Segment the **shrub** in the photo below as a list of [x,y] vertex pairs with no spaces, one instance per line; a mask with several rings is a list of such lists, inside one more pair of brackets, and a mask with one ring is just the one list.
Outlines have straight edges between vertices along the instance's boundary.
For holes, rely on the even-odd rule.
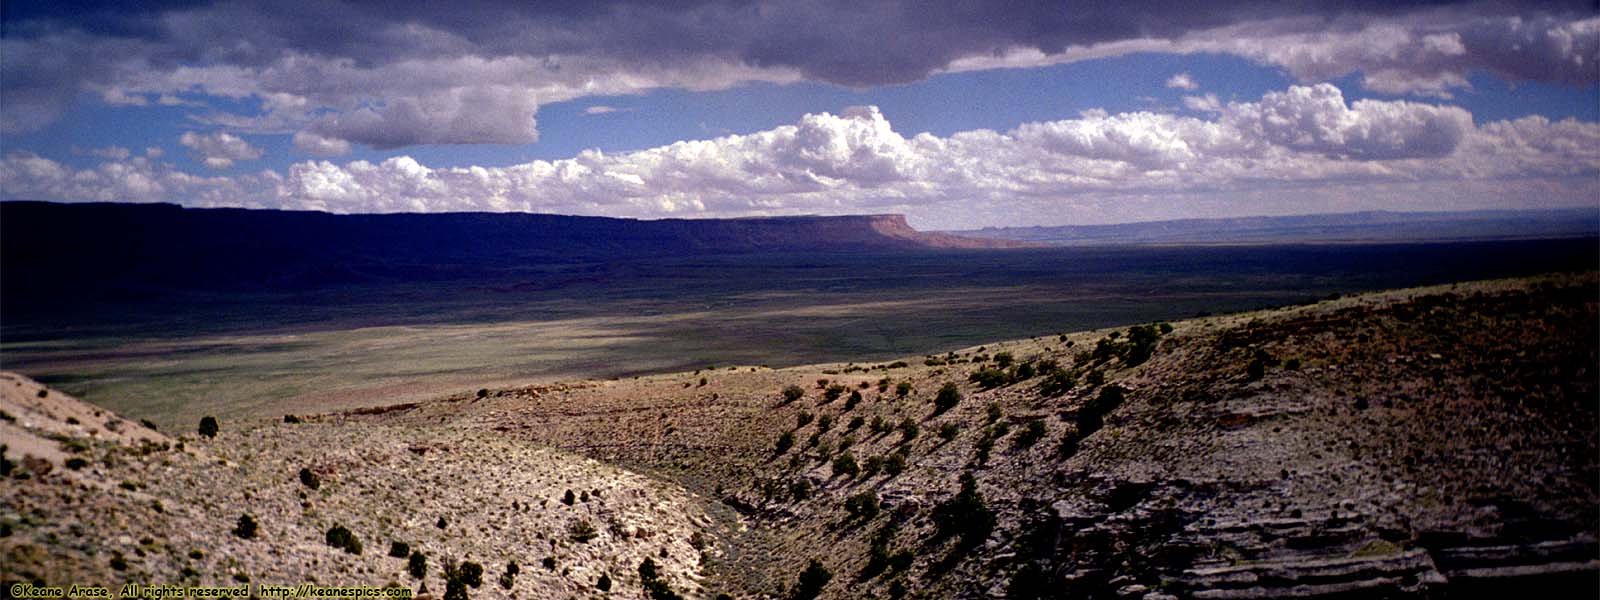
[[359,540],[355,537],[351,531],[341,525],[336,525],[329,529],[325,536],[325,542],[331,547],[342,549],[347,553],[355,555],[360,555],[363,549]]
[[861,427],[866,422],[864,417],[859,416],[855,416],[847,423],[847,430],[853,431]]
[[299,481],[305,486],[313,490],[320,489],[320,480],[318,476],[308,468],[302,468],[299,473]]
[[568,531],[569,538],[573,541],[579,543],[586,543],[596,538],[598,533],[594,526],[588,520],[580,520],[574,522],[569,526]]
[[914,440],[919,434],[919,427],[915,421],[909,417],[905,417],[901,422],[898,427],[902,434],[902,443],[908,443]]
[[158,430],[157,425],[152,421],[148,419],[140,419],[140,424],[145,427],[153,431]]
[[546,569],[550,571],[554,571],[557,565],[556,558],[548,556],[541,560],[541,565]]
[[257,524],[254,518],[248,514],[242,514],[238,520],[236,526],[232,531],[232,534],[242,539],[252,539],[256,536]]
[[1025,448],[1030,447],[1044,437],[1047,432],[1047,427],[1043,419],[1034,418],[1027,421],[1023,430],[1014,438],[1013,442],[1017,448]]
[[967,379],[976,384],[982,389],[986,390],[1003,386],[1010,383],[1010,379],[1005,372],[997,369],[989,368],[984,368],[970,374]]
[[912,388],[911,383],[903,381],[895,385],[895,392],[897,397],[905,397],[911,392]]
[[789,385],[782,389],[782,395],[786,403],[791,403],[798,400],[805,395],[804,389],[796,385]]
[[458,580],[467,585],[474,588],[479,588],[482,584],[482,579],[483,567],[478,563],[470,561],[464,561],[458,567],[453,578]]
[[870,490],[866,490],[848,497],[844,504],[845,508],[852,518],[870,521],[880,512],[880,501],[876,493]]
[[842,453],[834,459],[832,466],[834,475],[853,478],[859,474],[859,467],[853,455],[847,451]]
[[88,465],[88,461],[80,457],[71,457],[65,461],[64,466],[70,470],[80,470]]
[[392,541],[388,554],[388,556],[396,558],[407,558],[411,553],[409,545],[408,543],[397,541]]
[[986,464],[995,443],[995,437],[992,429],[986,431],[984,435],[975,443],[973,462],[978,465],[981,466]]
[[939,427],[938,436],[945,441],[950,441],[958,437],[960,426],[954,422],[946,422]]
[[415,579],[421,579],[425,577],[426,573],[426,557],[419,551],[413,550],[409,556],[407,568],[408,573]]
[[1078,438],[1076,434],[1070,433],[1063,436],[1057,448],[1057,453],[1060,458],[1064,459],[1069,458],[1077,452],[1078,448]]
[[999,404],[991,402],[986,407],[986,422],[991,424],[999,420],[1003,417],[1003,410]]
[[1132,327],[1128,331],[1128,339],[1123,358],[1127,366],[1136,366],[1145,362],[1152,356],[1161,334],[1155,326],[1146,325]]
[[960,480],[960,490],[956,496],[936,506],[932,512],[932,517],[936,530],[936,538],[958,537],[963,546],[975,546],[988,538],[996,524],[996,519],[992,511],[986,506],[976,488],[975,478],[969,473],[964,473]]
[[199,421],[198,431],[199,435],[209,438],[214,438],[219,432],[219,428],[217,420],[211,416],[205,416]]
[[652,559],[647,557],[643,560],[638,569],[642,586],[651,600],[682,600],[681,596],[674,592],[660,576],[659,570],[656,564]]
[[795,437],[793,432],[785,432],[779,436],[775,446],[775,454],[782,455],[792,448],[795,442]]
[[1009,367],[1014,361],[1014,357],[1012,353],[1008,352],[999,352],[994,355],[993,358],[998,367],[1002,369]]
[[844,392],[848,391],[848,388],[843,385],[835,384],[827,387],[824,393],[825,402],[832,402],[843,396]]
[[567,489],[562,497],[561,502],[566,505],[571,506],[576,502],[576,497],[572,490]]
[[903,472],[907,465],[907,456],[901,452],[896,452],[890,454],[885,460],[884,467],[884,471],[891,477],[897,476]]
[[814,420],[815,415],[808,411],[802,411],[796,415],[797,424],[797,428],[803,428]]
[[848,412],[852,410],[861,402],[863,398],[861,394],[858,390],[852,390],[845,403],[844,410]]
[[1070,371],[1060,370],[1054,370],[1049,373],[1039,385],[1038,390],[1043,397],[1057,397],[1071,390],[1076,384],[1076,379]]
[[960,401],[962,397],[960,390],[953,382],[947,382],[942,385],[937,394],[935,400],[936,413],[942,413],[956,406]]
[[1105,383],[1105,377],[1103,372],[1097,369],[1096,369],[1089,372],[1085,379],[1086,383],[1091,386],[1099,386]]
[[865,459],[862,464],[862,474],[866,477],[873,477],[884,467],[885,459],[880,456],[873,456]]
[[825,432],[832,428],[833,420],[833,415],[825,414],[818,418],[817,424],[819,432]]
[[436,528],[441,529],[446,529],[448,525],[447,519],[442,515],[436,522]]
[[824,389],[829,385],[830,380],[826,378],[819,378],[816,382],[817,389]]
[[812,487],[809,482],[803,479],[799,479],[790,483],[789,490],[791,498],[796,501],[803,501],[807,499],[811,496]]
[[285,414],[283,418],[283,423],[288,424],[297,424],[301,423],[301,419],[297,416],[292,414]]
[[880,415],[874,416],[870,424],[870,430],[876,434],[885,434],[892,430],[885,419]]
[[1036,375],[1035,367],[1030,363],[1024,363],[1015,367],[1010,378],[1014,381],[1023,381],[1030,379]]
[[833,577],[832,573],[816,559],[811,559],[806,569],[801,572],[790,595],[791,600],[813,600],[819,596],[822,590]]

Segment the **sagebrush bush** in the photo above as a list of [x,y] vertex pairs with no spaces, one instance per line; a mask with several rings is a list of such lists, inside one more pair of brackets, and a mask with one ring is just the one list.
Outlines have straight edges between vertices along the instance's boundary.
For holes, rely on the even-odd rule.
[[801,572],[790,595],[791,600],[813,600],[819,596],[823,589],[832,578],[832,573],[816,559],[811,559],[806,569]]
[[357,555],[361,555],[363,548],[361,543],[350,530],[341,525],[336,525],[329,529],[325,536],[325,541],[329,546],[341,549],[350,554]]
[[835,476],[841,476],[849,478],[853,478],[858,475],[860,471],[857,463],[851,452],[845,451],[833,460],[833,472]]
[[784,432],[779,437],[775,445],[775,454],[781,455],[787,452],[794,446],[795,440],[794,432]]
[[205,416],[200,420],[198,428],[198,434],[204,437],[213,438],[219,433],[219,426],[217,420],[211,416]]
[[257,524],[252,515],[248,514],[242,514],[238,520],[236,526],[232,531],[232,534],[242,539],[252,539],[256,536]]
[[797,385],[788,385],[782,389],[782,395],[786,403],[791,403],[800,399],[805,393],[804,389]]
[[936,413],[942,413],[956,406],[962,400],[962,394],[954,382],[947,382],[942,385],[937,394],[935,400]]

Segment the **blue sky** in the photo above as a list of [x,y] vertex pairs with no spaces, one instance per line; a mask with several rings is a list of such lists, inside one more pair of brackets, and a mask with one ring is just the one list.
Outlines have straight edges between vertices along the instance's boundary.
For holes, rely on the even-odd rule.
[[[1391,208],[1400,210],[1596,206],[1600,20],[1586,4],[1489,4],[1320,15],[1316,7],[1253,19],[1252,3],[1190,21],[1140,13],[1139,2],[1116,14],[1141,36],[1119,35],[1102,20],[1063,16],[1049,3],[1011,16],[999,4],[974,26],[968,13],[909,17],[908,9],[854,17],[885,29],[925,28],[879,39],[826,10],[781,9],[723,14],[721,4],[650,19],[624,1],[579,14],[551,15],[485,3],[477,14],[439,16],[420,4],[383,15],[335,1],[320,11],[347,15],[348,45],[301,34],[304,24],[278,14],[260,27],[271,35],[228,31],[240,14],[272,8],[248,3],[58,12],[34,3],[9,4],[0,44],[0,198],[112,200],[369,212],[461,210],[520,210],[645,217],[905,211],[920,226],[1020,225]],[[527,40],[508,42],[502,23],[522,23]]]

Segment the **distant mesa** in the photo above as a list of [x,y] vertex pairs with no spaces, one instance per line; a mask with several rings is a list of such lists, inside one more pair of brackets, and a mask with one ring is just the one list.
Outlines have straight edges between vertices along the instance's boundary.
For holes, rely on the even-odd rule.
[[121,281],[160,288],[221,289],[299,289],[348,282],[471,279],[528,265],[652,257],[755,253],[847,252],[1017,248],[1038,245],[1027,241],[987,239],[944,233],[920,232],[910,227],[903,215],[816,216],[721,219],[675,219],[649,220],[519,213],[355,214],[222,208],[198,209],[165,204],[9,202],[0,203],[0,260],[10,283],[71,283]]

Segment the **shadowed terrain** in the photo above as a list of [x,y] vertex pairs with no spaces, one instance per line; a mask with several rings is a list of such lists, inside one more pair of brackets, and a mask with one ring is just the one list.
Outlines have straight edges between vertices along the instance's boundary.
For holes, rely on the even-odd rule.
[[[924,597],[1491,597],[1517,590],[1592,597],[1599,572],[1593,507],[1600,502],[1596,405],[1600,282],[1593,273],[1445,285],[1332,299],[1284,309],[1020,339],[889,361],[772,368],[731,364],[682,373],[489,389],[396,406],[271,420],[224,418],[216,439],[181,432],[169,443],[106,439],[97,422],[68,424],[58,415],[88,410],[63,397],[58,408],[26,408],[38,388],[18,377],[6,384],[7,446],[55,448],[47,457],[8,450],[0,549],[13,577],[56,581],[59,573],[106,580],[134,572],[191,581],[308,579],[444,589],[439,571],[410,579],[403,560],[376,556],[390,539],[407,541],[433,559],[477,560],[496,576],[513,560],[523,567],[507,591],[487,581],[472,596],[599,595],[597,573],[607,573],[616,594],[665,589],[685,596],[788,597],[815,586],[823,598]],[[323,534],[338,523],[368,545],[360,556],[327,544]],[[258,517],[261,542],[230,534],[242,512]],[[595,524],[594,538],[574,539],[574,519]],[[294,476],[303,467],[320,476],[315,490]],[[590,500],[563,501],[564,490],[590,490]],[[637,568],[647,555],[658,568],[648,581]],[[557,570],[530,567],[556,556]],[[104,514],[131,515],[102,525]]]

